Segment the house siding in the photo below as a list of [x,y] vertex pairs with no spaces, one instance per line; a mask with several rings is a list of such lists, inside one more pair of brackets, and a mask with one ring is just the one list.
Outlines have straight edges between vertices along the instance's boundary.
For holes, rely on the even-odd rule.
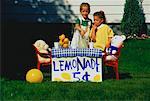
[[[91,11],[89,15],[89,19],[90,17],[93,21],[93,13],[97,11],[103,10],[105,12],[106,18],[108,23],[120,23],[123,16],[125,0],[13,0],[15,1],[9,0],[5,0],[7,1],[6,12],[5,11],[1,13],[4,14],[4,17],[10,20],[22,22],[33,22],[52,23],[74,23],[75,20],[78,15],[80,15],[79,7],[82,2],[88,2],[91,6]],[[150,23],[150,0],[144,0],[142,4],[144,10],[146,21],[146,23]]]

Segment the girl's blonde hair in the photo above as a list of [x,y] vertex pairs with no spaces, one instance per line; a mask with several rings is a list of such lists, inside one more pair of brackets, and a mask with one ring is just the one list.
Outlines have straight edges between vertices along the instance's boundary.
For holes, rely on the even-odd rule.
[[103,19],[104,20],[103,23],[106,23],[106,19],[104,11],[98,11],[100,12],[96,12],[92,15],[94,16],[98,16],[98,17]]
[[88,8],[90,14],[90,5],[87,3],[82,3],[80,6],[80,13],[81,11],[83,6],[84,8],[84,6]]

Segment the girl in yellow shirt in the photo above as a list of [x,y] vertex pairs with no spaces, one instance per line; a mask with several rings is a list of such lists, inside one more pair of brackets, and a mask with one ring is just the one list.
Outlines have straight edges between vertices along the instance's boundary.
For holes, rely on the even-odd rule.
[[112,29],[106,24],[106,20],[105,15],[103,11],[98,11],[100,12],[95,12],[93,15],[94,19],[94,23],[91,30],[90,35],[91,42],[92,40],[94,43],[94,48],[98,48],[102,50],[102,51],[106,50],[104,49],[110,46],[110,43],[111,39],[114,35],[114,33]]

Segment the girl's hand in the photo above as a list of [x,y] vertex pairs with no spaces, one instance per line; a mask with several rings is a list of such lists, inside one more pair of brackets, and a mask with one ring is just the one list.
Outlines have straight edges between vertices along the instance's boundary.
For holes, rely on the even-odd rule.
[[85,32],[84,30],[81,30],[80,34],[82,35],[80,36],[84,36]]
[[94,24],[93,26],[92,24],[92,29],[95,30],[97,30],[97,26]]
[[94,23],[92,26],[92,27],[91,40],[95,42],[96,41],[96,37],[97,27]]

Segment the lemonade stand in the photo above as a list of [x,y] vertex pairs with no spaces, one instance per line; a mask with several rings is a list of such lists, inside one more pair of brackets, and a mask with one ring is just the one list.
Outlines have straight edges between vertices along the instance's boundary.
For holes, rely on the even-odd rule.
[[[85,81],[98,82],[102,82],[102,54],[101,50],[97,49],[84,48],[80,48],[74,49],[70,47],[68,46],[70,45],[65,45],[65,49],[64,47],[56,46],[57,47],[52,48],[52,66],[51,71],[52,69],[52,75],[51,77],[52,81],[56,81],[71,82],[80,81],[87,82]],[[66,44],[68,43],[66,41],[66,43],[64,42]],[[61,45],[63,46],[63,44]]]

